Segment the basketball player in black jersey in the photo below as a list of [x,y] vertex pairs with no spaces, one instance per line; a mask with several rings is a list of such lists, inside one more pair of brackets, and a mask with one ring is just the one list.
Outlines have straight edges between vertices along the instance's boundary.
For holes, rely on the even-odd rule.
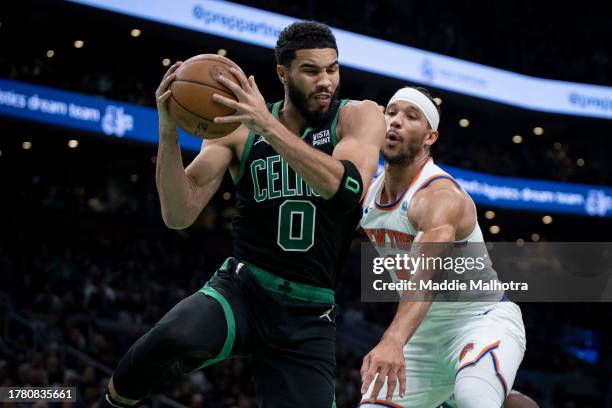
[[132,346],[120,362],[101,401],[102,406],[128,406],[136,403],[150,393],[174,363],[184,372],[193,371],[232,356],[251,356],[258,403],[261,407],[294,407],[327,408],[334,406],[335,338],[335,317],[334,290],[338,273],[361,215],[359,202],[377,168],[379,151],[385,136],[385,119],[374,102],[338,100],[339,73],[338,54],[335,38],[327,26],[316,22],[293,23],[282,31],[276,46],[277,74],[284,87],[285,99],[267,105],[253,78],[232,70],[240,86],[222,77],[218,79],[238,96],[237,102],[215,95],[215,100],[236,110],[234,115],[215,119],[217,123],[241,122],[241,126],[228,136],[205,142],[200,153],[187,168],[183,168],[177,137],[177,126],[168,114],[167,102],[178,63],[169,69],[156,92],[159,117],[160,137],[157,165],[157,182],[164,221],[170,228],[184,228],[191,225],[219,187],[225,172],[229,169],[236,186],[238,215],[233,222],[234,252],[200,291],[181,301]]

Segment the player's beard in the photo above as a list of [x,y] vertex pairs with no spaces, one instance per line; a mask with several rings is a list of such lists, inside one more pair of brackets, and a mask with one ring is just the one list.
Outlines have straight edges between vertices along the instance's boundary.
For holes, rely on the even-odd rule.
[[[288,77],[287,85],[289,98],[291,102],[310,127],[316,128],[328,121],[331,117],[333,104],[337,101],[340,85],[335,90],[330,99],[330,103],[326,110],[318,111],[320,110],[310,110],[308,107],[308,102],[309,96],[307,95],[298,88],[291,79],[291,77]],[[313,94],[325,91],[325,90],[317,89]]]
[[390,155],[386,153],[384,147],[381,152],[384,159],[386,163],[390,165],[399,166],[407,166],[411,164],[417,156],[423,147],[423,143],[425,136],[424,134],[421,138],[410,138],[407,144],[402,147],[401,151],[394,155]]

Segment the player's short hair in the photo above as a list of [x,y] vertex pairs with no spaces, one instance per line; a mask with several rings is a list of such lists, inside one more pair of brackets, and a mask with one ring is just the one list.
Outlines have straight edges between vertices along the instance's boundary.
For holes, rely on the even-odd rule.
[[334,49],[338,52],[336,40],[329,26],[320,22],[312,21],[302,21],[300,22],[295,22],[283,29],[276,43],[275,52],[276,59],[278,64],[288,66],[295,57],[296,51],[302,49],[319,49],[330,48]]
[[420,87],[412,87],[415,89],[420,92],[428,98],[433,104],[435,106],[439,116],[441,119],[441,109],[440,107],[433,98],[430,92],[426,88]]

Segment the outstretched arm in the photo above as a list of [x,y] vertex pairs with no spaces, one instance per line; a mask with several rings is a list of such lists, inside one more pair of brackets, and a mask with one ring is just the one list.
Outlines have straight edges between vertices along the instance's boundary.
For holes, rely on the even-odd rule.
[[[387,392],[386,399],[391,399],[398,381],[401,396],[405,393],[406,384],[403,348],[422,322],[430,307],[435,295],[434,291],[420,290],[418,284],[416,290],[407,292],[402,296],[392,323],[388,327],[379,343],[364,358],[361,370],[362,378],[362,394],[366,393],[372,382],[378,373],[369,399],[375,399],[387,379]],[[419,232],[413,243],[426,258],[445,257],[449,248],[445,243],[453,243],[459,223],[464,212],[467,197],[449,180],[439,180],[415,196],[410,207],[411,220],[416,226]],[[435,279],[435,272],[421,268],[413,276],[413,281],[422,281]]]

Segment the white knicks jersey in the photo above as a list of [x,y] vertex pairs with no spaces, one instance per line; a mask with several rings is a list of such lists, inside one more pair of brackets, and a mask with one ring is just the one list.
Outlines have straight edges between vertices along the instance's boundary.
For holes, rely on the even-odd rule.
[[[363,211],[360,224],[380,256],[391,256],[396,254],[410,251],[411,245],[418,232],[409,219],[408,211],[412,199],[417,192],[427,187],[434,180],[445,178],[454,181],[451,175],[435,164],[431,157],[417,174],[408,188],[398,200],[392,203],[384,205],[380,205],[380,198],[383,188],[385,175],[384,171],[373,181],[362,203]],[[461,302],[463,310],[470,314],[469,310],[479,310],[483,307],[490,306],[492,298],[496,302],[502,298],[503,291],[468,290],[460,293],[456,292],[438,292],[436,299],[441,301],[434,302],[429,314],[444,310],[451,309],[456,313],[456,303]],[[486,258],[485,267],[478,271],[478,279],[488,283],[492,280],[497,280],[497,274],[492,267],[486,248],[482,232],[476,219],[473,231],[465,238],[455,244],[470,243],[477,243],[469,245],[456,245],[450,256],[455,257],[477,257],[482,256]],[[474,280],[474,274],[458,273],[446,275],[448,279],[457,279],[461,281]],[[398,281],[398,274],[403,280],[410,277],[391,270],[391,276],[394,281]],[[479,300],[475,302],[466,303],[475,300]]]

